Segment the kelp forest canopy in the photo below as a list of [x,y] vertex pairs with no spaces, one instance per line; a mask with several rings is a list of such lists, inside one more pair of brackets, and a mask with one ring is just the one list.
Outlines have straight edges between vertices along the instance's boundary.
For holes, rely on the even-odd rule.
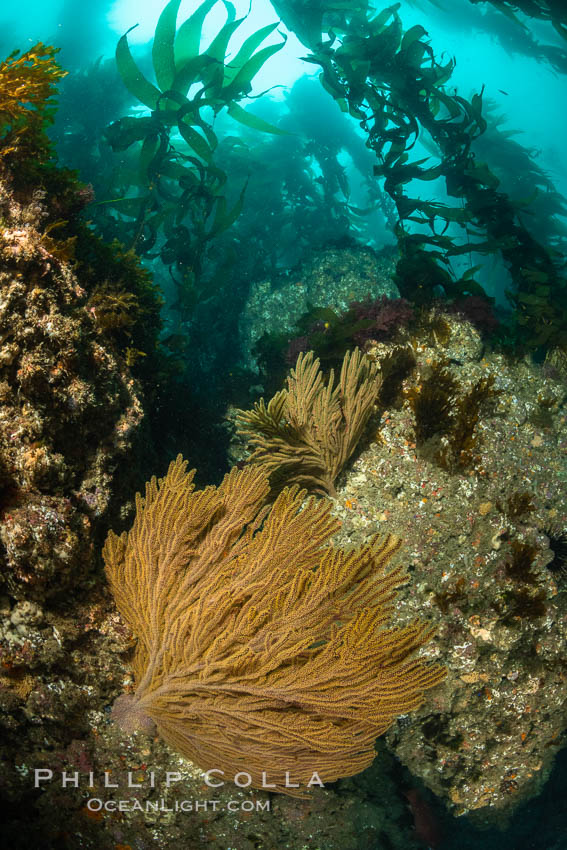
[[[382,180],[384,189],[396,206],[395,232],[400,252],[395,279],[402,295],[418,302],[430,300],[434,292],[442,290],[448,299],[485,294],[476,274],[480,268],[471,264],[462,276],[455,275],[450,260],[467,255],[501,255],[514,286],[506,295],[516,309],[514,333],[535,347],[563,344],[567,334],[567,285],[564,256],[552,245],[536,238],[524,221],[525,202],[512,201],[503,189],[489,162],[476,156],[474,143],[489,130],[489,110],[483,101],[483,86],[467,100],[450,85],[456,59],[439,58],[424,26],[416,25],[404,30],[399,2],[382,9],[363,2],[336,4],[328,12],[324,3],[301,0],[277,0],[274,4],[282,18],[311,51],[305,61],[321,65],[321,82],[343,111],[356,119],[367,134],[367,145],[377,156],[373,174]],[[567,40],[567,9],[562,3],[511,3],[494,0],[493,5],[523,26],[513,13],[519,11],[551,22],[559,34]],[[447,200],[423,201],[419,196],[419,182],[440,179],[444,182]],[[411,152],[419,138],[425,135],[435,144],[438,164],[430,165],[430,157],[412,159]]]
[[[180,374],[199,353],[199,370],[191,369],[195,386],[202,372],[204,388],[233,354],[230,340],[252,283],[291,270],[307,251],[334,242],[355,241],[380,250],[388,241],[397,250],[394,277],[400,296],[417,307],[440,299],[453,304],[469,298],[498,302],[500,323],[494,323],[493,339],[513,350],[545,352],[564,345],[567,338],[566,201],[538,160],[536,151],[519,143],[485,90],[482,79],[466,94],[457,87],[455,73],[460,50],[429,33],[428,25],[438,13],[489,30],[505,49],[528,57],[561,75],[567,72],[567,7],[559,0],[460,0],[449,7],[448,0],[408,0],[387,5],[366,0],[273,0],[274,19],[237,43],[246,14],[219,0],[191,4],[192,13],[183,21],[181,0],[169,0],[163,7],[150,46],[134,49],[130,29],[118,40],[115,58],[69,74],[60,88],[60,116],[53,135],[61,162],[79,170],[82,180],[93,185],[96,201],[87,211],[93,228],[108,241],[115,239],[144,260],[167,298],[161,346]],[[256,84],[261,70],[275,62],[287,39],[283,26],[303,43],[306,74],[284,93],[277,82],[265,92]],[[105,289],[95,308],[140,364],[147,352],[133,347],[128,336],[136,305]],[[210,39],[209,13],[224,7],[224,21]],[[547,27],[554,44],[540,42],[541,27]]]

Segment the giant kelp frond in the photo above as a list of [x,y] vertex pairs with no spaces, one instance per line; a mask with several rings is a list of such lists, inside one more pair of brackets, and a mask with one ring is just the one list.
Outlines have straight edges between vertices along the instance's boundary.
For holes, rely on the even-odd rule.
[[[53,98],[56,93],[56,83],[66,75],[55,60],[58,49],[39,43],[22,54],[16,51],[0,64],[0,155],[14,149],[20,140],[24,141],[27,147],[40,143],[42,131],[46,123],[52,119]],[[42,146],[46,146],[47,140],[42,140]]]
[[[139,639],[134,663],[136,692],[119,697],[112,712],[125,731],[151,728],[151,720],[167,743],[204,769],[222,769],[228,777],[245,770],[259,788],[264,773],[280,792],[301,794],[315,771],[324,783],[359,772],[373,762],[375,738],[389,727],[397,715],[422,705],[425,690],[442,681],[446,671],[413,658],[412,653],[428,641],[433,631],[418,620],[398,629],[390,624],[396,589],[408,579],[402,567],[387,568],[401,542],[392,536],[376,537],[360,548],[344,550],[328,544],[339,523],[330,516],[330,502],[306,498],[298,487],[284,488],[269,511],[265,505],[270,483],[261,468],[232,469],[220,486],[197,491],[180,455],[162,480],[148,483],[145,498],[137,496],[135,524],[119,538],[111,532],[104,548],[106,571],[118,608]],[[286,769],[302,787],[295,792],[286,787]]]
[[356,448],[371,414],[380,384],[376,365],[365,355],[356,349],[346,353],[342,365],[339,380],[336,386],[333,369],[325,384],[318,359],[314,359],[314,352],[301,353],[287,380],[288,388],[279,392],[266,404],[262,398],[250,411],[238,411],[238,432],[247,437],[253,448],[251,463],[261,464],[271,479],[272,486],[276,491],[286,484],[296,483],[315,491],[335,494],[334,483],[339,473]]
[[[375,14],[373,7],[345,4],[333,11],[332,27],[324,19],[322,33],[308,45],[313,52],[306,61],[322,66],[321,82],[343,110],[357,119],[368,134],[368,145],[378,157],[374,175],[384,180],[384,188],[395,204],[398,220],[394,230],[401,253],[394,278],[401,295],[417,303],[427,303],[441,288],[449,299],[485,295],[475,275],[479,268],[472,266],[459,279],[451,260],[467,253],[500,254],[516,286],[509,296],[516,310],[510,341],[535,348],[555,346],[565,338],[567,315],[567,283],[561,257],[549,246],[546,234],[537,237],[525,223],[525,203],[508,196],[488,163],[475,156],[474,142],[488,130],[483,105],[484,86],[467,101],[449,84],[456,62],[437,59],[424,27],[417,24],[404,31],[397,3]],[[443,202],[424,200],[409,188],[417,181],[432,181],[443,178],[448,196]],[[437,147],[441,163],[427,166],[427,159],[412,160],[412,148],[425,130]],[[550,18],[560,33],[567,33],[558,14],[565,0],[555,0],[556,11],[551,12],[550,3],[525,2],[539,13],[547,6],[546,20]],[[502,10],[514,5],[506,0],[492,0]],[[281,5],[298,7],[296,0],[287,0]],[[450,232],[460,229],[463,239],[458,239]],[[332,33],[332,38],[325,40],[325,32]]]
[[[225,64],[226,55],[232,35],[245,19],[235,19],[235,10],[231,4],[226,4],[227,21],[206,49],[200,54],[201,29],[205,18],[219,0],[205,0],[187,20],[177,29],[177,19],[181,0],[170,0],[160,15],[154,36],[152,51],[153,68],[157,86],[147,79],[136,65],[129,48],[127,33],[119,40],[116,51],[117,67],[128,90],[150,109],[156,111],[183,108],[183,114],[172,121],[179,124],[180,133],[195,124],[205,129],[198,110],[204,105],[211,107],[216,112],[226,106],[231,117],[257,129],[278,134],[283,132],[246,112],[235,104],[250,91],[252,80],[269,58],[284,46],[286,39],[258,50],[262,42],[277,28],[277,23],[265,26],[247,38],[234,58]],[[204,86],[198,96],[188,99],[189,89],[196,84]],[[206,132],[207,139],[197,136],[197,143],[204,150],[212,141]],[[193,146],[196,137],[190,132],[189,146]],[[206,89],[206,102],[202,97]]]
[[111,124],[104,134],[114,151],[124,151],[135,145],[139,148],[137,172],[126,191],[122,188],[107,202],[114,227],[116,214],[127,246],[141,254],[153,253],[157,242],[162,261],[169,268],[178,294],[172,306],[179,314],[180,323],[187,326],[198,303],[219,293],[229,277],[225,272],[230,260],[227,250],[212,260],[211,244],[238,219],[243,207],[246,182],[239,195],[230,205],[225,197],[229,176],[215,161],[218,140],[211,119],[224,109],[236,120],[260,131],[276,134],[284,132],[246,111],[237,103],[249,95],[253,79],[267,60],[285,45],[285,35],[278,43],[260,47],[278,25],[270,24],[250,35],[233,58],[227,60],[231,37],[244,18],[236,20],[233,4],[224,3],[228,17],[205,50],[200,53],[202,28],[206,17],[219,0],[204,0],[187,20],[178,27],[177,20],[181,0],[169,0],[159,17],[152,46],[153,81],[140,70],[130,50],[127,31],[119,40],[116,50],[117,69],[126,87],[152,114],[126,115]]
[[[549,21],[560,36],[567,41],[567,11],[564,0],[484,0],[509,17],[521,26],[524,26],[514,14],[519,10],[528,17]],[[471,3],[475,3],[479,0],[470,0]]]

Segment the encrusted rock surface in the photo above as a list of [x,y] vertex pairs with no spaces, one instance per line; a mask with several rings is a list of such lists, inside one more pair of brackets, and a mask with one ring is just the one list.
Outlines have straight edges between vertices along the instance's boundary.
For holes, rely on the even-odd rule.
[[[549,535],[567,524],[565,383],[560,372],[486,351],[474,327],[452,316],[431,324],[431,333],[404,332],[399,342],[412,348],[417,365],[387,409],[380,408],[357,456],[339,480],[335,510],[344,522],[337,543],[359,542],[376,531],[400,534],[412,577],[395,610],[402,623],[419,614],[437,623],[437,636],[424,652],[448,665],[448,680],[429,694],[422,711],[400,719],[379,745],[379,757],[370,771],[302,801],[227,785],[211,790],[200,772],[152,737],[120,735],[110,722],[110,706],[117,695],[130,688],[131,637],[117,614],[99,571],[98,544],[111,521],[113,500],[125,504],[132,494],[126,472],[143,413],[139,389],[120,355],[102,339],[72,267],[52,252],[42,230],[42,197],[18,205],[4,182],[0,199],[0,487],[1,491],[0,556],[5,587],[0,598],[0,724],[5,741],[0,790],[13,815],[6,836],[12,846],[104,850],[185,847],[248,850],[357,850],[362,847],[418,848],[402,793],[413,782],[389,754],[385,745],[455,813],[505,816],[542,786],[562,739],[566,693],[564,651],[567,616],[566,594],[559,570],[550,571]],[[417,446],[410,391],[421,384],[441,357],[464,394],[480,378],[493,374],[496,393],[481,409],[471,465],[464,469],[442,468],[443,437]],[[336,309],[371,291],[363,274],[359,289],[348,290]],[[520,545],[533,556],[522,573],[510,567]],[[335,259],[338,271],[354,270],[355,254]],[[34,770],[51,771],[51,778],[34,788]],[[514,507],[514,494],[529,494],[523,514]],[[369,353],[379,360],[393,347],[382,343]],[[315,264],[313,276],[329,281],[330,259],[324,271]],[[166,771],[179,775],[167,786]],[[63,788],[62,770],[73,779]]]
[[254,283],[239,323],[241,345],[246,367],[254,370],[258,369],[251,349],[264,332],[273,333],[292,332],[299,318],[308,310],[315,307],[329,308],[339,313],[346,311],[352,301],[362,300],[369,294],[373,300],[382,295],[394,298],[400,295],[392,279],[395,262],[390,253],[378,254],[368,247],[353,246],[348,248],[330,247],[316,251],[300,266],[274,282],[267,280]]
[[[401,624],[417,615],[426,616],[437,626],[437,636],[424,653],[444,661],[449,671],[447,681],[428,696],[426,709],[396,723],[386,739],[402,762],[457,814],[476,811],[483,817],[503,817],[541,789],[564,738],[567,689],[564,646],[567,635],[567,584],[548,537],[567,528],[567,387],[559,374],[551,378],[546,367],[485,351],[468,323],[448,317],[445,341],[419,336],[409,340],[418,365],[405,381],[396,403],[380,411],[365,446],[342,479],[336,511],[344,523],[337,542],[360,542],[376,531],[395,533],[405,541],[401,556],[409,566],[412,581],[401,593],[397,611]],[[415,416],[410,403],[411,389],[422,384],[435,362],[445,358],[461,392],[466,392],[479,379],[493,374],[496,394],[483,405],[476,429],[473,462],[459,470],[443,468],[443,438],[435,437],[416,447]],[[369,354],[382,358],[388,346],[377,346]]]
[[102,338],[87,307],[86,295],[70,264],[57,254],[57,244],[45,231],[46,212],[40,191],[27,204],[14,198],[7,176],[0,183],[0,571],[13,596],[38,599],[79,586],[93,563],[93,546],[103,528],[112,496],[116,496],[116,469],[130,452],[143,416],[140,391],[124,361]]
[[[403,796],[392,777],[400,770],[386,755],[369,791],[352,780],[339,791],[319,788],[308,802],[236,788],[230,779],[220,789],[207,786],[200,771],[167,748],[160,740],[137,735],[122,738],[110,720],[110,707],[117,696],[132,686],[129,670],[133,643],[106,589],[100,562],[100,545],[109,525],[116,525],[132,497],[132,473],[143,416],[142,394],[122,356],[102,333],[75,269],[44,225],[48,199],[38,192],[30,199],[15,198],[5,174],[0,182],[0,523],[0,728],[3,742],[0,771],[0,799],[10,814],[0,828],[2,843],[13,848],[118,850],[174,847],[251,850],[269,849],[352,850],[386,840],[389,846],[417,850]],[[167,770],[178,776],[168,787]]]

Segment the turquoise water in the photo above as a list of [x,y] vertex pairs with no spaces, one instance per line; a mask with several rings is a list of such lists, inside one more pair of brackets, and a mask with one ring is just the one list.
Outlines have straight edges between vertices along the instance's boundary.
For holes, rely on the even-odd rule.
[[[295,342],[334,330],[341,346],[347,305],[364,301],[366,280],[346,293],[335,289],[331,272],[317,292],[318,301],[293,312],[311,252],[368,246],[380,259],[383,288],[372,295],[403,296],[417,309],[433,300],[451,307],[479,294],[494,324],[484,324],[485,343],[543,364],[549,351],[567,347],[567,299],[565,281],[567,235],[567,40],[546,20],[504,13],[494,4],[461,0],[404,0],[390,9],[390,20],[399,15],[404,29],[431,48],[439,64],[454,63],[434,112],[424,118],[422,91],[396,88],[399,78],[387,68],[388,87],[408,122],[419,128],[404,138],[409,159],[391,153],[400,138],[392,135],[379,151],[366,143],[373,110],[366,98],[356,102],[356,85],[327,80],[326,91],[317,80],[325,55],[307,31],[307,8],[320,12],[325,3],[234,2],[238,26],[223,61],[228,68],[244,42],[261,28],[276,24],[255,49],[274,47],[248,84],[223,105],[209,93],[215,90],[214,62],[194,77],[176,100],[172,78],[154,87],[151,48],[164,0],[23,0],[0,9],[0,48],[3,55],[43,42],[62,48],[57,59],[69,73],[60,86],[59,105],[50,133],[60,164],[76,170],[94,194],[85,215],[93,231],[134,251],[151,274],[163,301],[159,338],[174,379],[164,393],[156,377],[152,426],[163,439],[162,455],[192,454],[203,482],[219,482],[231,457],[225,417],[227,406],[243,406],[279,387]],[[434,828],[422,832],[422,845],[444,850],[567,850],[567,760],[563,749],[541,793],[521,805],[506,823],[481,825],[482,817],[454,817],[418,782],[419,794]],[[455,138],[456,115],[445,139],[433,121],[459,103],[474,126],[468,177],[475,162],[492,170],[482,187],[501,194],[492,212],[487,197],[447,168]],[[433,284],[415,279],[424,257],[404,276],[398,264],[394,288],[391,281],[401,248],[399,217],[406,237],[433,237],[427,244],[443,273]],[[199,48],[204,54],[232,14],[232,5],[218,2],[205,18]],[[143,343],[128,333],[119,341],[146,383]],[[325,33],[334,49],[342,38],[340,4],[329,4]],[[388,780],[400,796],[415,783],[401,766]],[[177,23],[195,11],[195,1],[182,0]],[[123,39],[116,59],[117,44],[133,26],[127,42],[138,71],[133,72]],[[422,171],[395,182],[410,160]],[[337,351],[322,341],[329,365],[336,365]],[[391,850],[381,841],[359,845],[374,850]],[[503,202],[516,205],[511,226]],[[513,262],[525,248],[525,262]],[[416,201],[407,216],[399,211]]]
[[[564,216],[556,218],[567,189],[566,134],[564,41],[548,21],[529,19],[526,24],[520,13],[515,21],[484,3],[457,0],[448,4],[417,0],[399,5],[404,28],[424,24],[438,60],[456,60],[448,88],[450,94],[469,99],[482,91],[485,114],[490,114],[500,136],[509,134],[546,178],[536,186],[532,176],[522,176],[523,165],[507,159],[508,153],[492,153],[494,171],[512,200],[532,204],[523,219],[531,232],[564,244]],[[0,15],[7,52],[14,43],[26,47],[39,40],[61,46],[60,61],[67,70],[86,69],[90,63],[112,59],[118,38],[133,27],[128,37],[134,57],[148,55],[162,3],[106,2],[98,0],[82,5],[71,0],[54,3],[24,3],[21,11],[9,5]],[[317,67],[303,61],[307,48],[281,21],[277,29],[287,44],[267,61],[254,78],[252,96],[265,92],[261,99],[248,101],[249,110],[278,116],[284,127],[324,108],[326,113],[298,130],[311,135],[316,122],[320,131],[333,109],[330,99],[323,99],[319,88],[304,89],[294,103],[289,100],[295,81],[318,74]],[[477,276],[485,291],[505,308],[510,279],[500,261],[472,254],[470,258],[451,261],[455,273],[462,273],[470,262],[481,266]],[[249,11],[247,2],[234,3],[237,17],[245,18],[230,40],[226,61],[234,56],[245,38],[261,27],[279,20],[270,3],[254,2]],[[61,108],[55,131],[62,163],[67,164],[66,147],[73,148],[72,133],[78,130],[72,112],[81,109],[82,98],[90,96],[85,89],[75,93],[80,102],[73,103],[72,78],[62,88]],[[362,210],[373,202],[363,183],[372,167],[369,156],[361,174],[352,159],[353,151],[341,142],[333,154],[350,179],[349,201]],[[90,75],[99,113],[90,115],[91,133],[102,133],[103,127],[122,114],[127,100],[116,101],[118,90],[102,93],[109,80]],[[362,224],[367,243],[378,248],[394,240],[385,217],[376,214],[358,221],[350,215],[351,233]],[[200,42],[203,50],[223,25],[226,13],[222,3],[216,3],[206,17]],[[429,157],[428,166],[437,164],[439,152],[424,129],[412,150],[416,158]],[[442,179],[419,185],[420,198],[439,201],[447,199]],[[78,167],[85,182],[96,182],[96,165],[81,164],[81,151],[75,150],[70,166]],[[215,122],[228,135],[236,128],[221,112]],[[181,3],[178,21],[182,21],[194,8],[189,0]],[[353,121],[343,123],[343,131],[366,138]],[[478,142],[477,158],[486,157],[485,142],[491,144],[488,133]],[[308,165],[316,179],[320,174],[320,162],[313,156]],[[345,230],[335,223],[328,235],[339,239]],[[326,138],[336,138],[339,116],[335,116],[336,124]],[[239,186],[228,181],[232,198],[237,196]],[[549,191],[558,193],[556,205],[550,206]],[[274,33],[264,43],[275,44],[280,36]],[[281,263],[286,266],[299,257],[291,255]],[[131,108],[139,110],[142,105],[133,103]]]

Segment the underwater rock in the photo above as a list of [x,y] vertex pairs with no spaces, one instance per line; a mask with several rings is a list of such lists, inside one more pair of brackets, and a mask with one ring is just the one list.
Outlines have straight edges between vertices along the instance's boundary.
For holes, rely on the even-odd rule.
[[446,360],[461,364],[471,361],[478,361],[482,356],[484,349],[484,343],[479,329],[461,314],[441,310],[443,305],[424,311],[422,318],[422,333],[425,338],[420,340],[418,335],[416,345],[421,346],[426,345],[439,354],[440,351]]
[[13,597],[40,600],[53,594],[60,594],[72,586],[76,591],[93,565],[94,543],[114,494],[116,465],[129,454],[143,415],[140,391],[121,357],[100,338],[87,307],[86,295],[69,262],[52,253],[53,247],[43,224],[46,214],[41,191],[26,200],[14,195],[7,173],[0,176],[0,397],[2,404],[0,415],[0,571]]
[[[124,739],[109,721],[111,700],[129,683],[126,671],[133,642],[96,571],[99,538],[109,524],[118,522],[113,507],[132,495],[131,477],[143,418],[141,391],[111,339],[100,333],[85,288],[68,261],[51,253],[52,244],[43,240],[44,197],[38,192],[31,199],[15,198],[6,174],[0,180],[0,564],[6,595],[0,598],[0,724],[6,768],[2,776],[1,798],[11,809],[11,822],[3,827],[2,838],[11,848],[70,846],[101,850],[145,846],[151,829],[152,846],[225,850],[229,834],[240,850],[261,846],[308,846],[315,833],[329,850],[357,850],[362,839],[370,844],[386,840],[393,846],[413,846],[406,813],[392,778],[383,777],[381,799],[360,801],[354,783],[337,795],[332,789],[317,789],[310,801],[271,799],[268,794],[235,787],[228,779],[222,788],[205,786],[203,773],[155,740],[139,735]],[[130,808],[119,812],[111,807],[124,797]],[[62,787],[62,771],[80,781]],[[36,786],[36,771],[53,779]],[[363,297],[370,287],[367,278],[357,294]],[[177,778],[166,788],[166,770]]]
[[[45,224],[51,199],[38,189],[27,197],[20,186],[17,195],[4,168],[0,174],[0,572],[4,595],[0,599],[0,726],[3,742],[2,801],[14,807],[15,821],[2,836],[11,847],[52,846],[69,820],[69,810],[76,806],[75,834],[88,834],[92,825],[82,811],[82,802],[60,788],[58,799],[34,792],[34,770],[48,766],[57,769],[89,769],[93,744],[92,719],[118,676],[116,652],[129,644],[124,628],[114,622],[96,572],[99,540],[111,519],[118,521],[118,507],[129,495],[143,415],[141,390],[114,344],[99,333],[75,265],[59,251]],[[106,846],[94,837],[90,847]],[[16,812],[25,813],[25,825]]]
[[[476,333],[459,318],[459,358],[454,357],[454,335],[433,338],[427,328],[411,342],[416,367],[405,378],[397,396],[379,409],[371,443],[359,447],[359,458],[337,480],[336,513],[344,523],[336,544],[360,543],[379,530],[399,535],[406,543],[403,552],[413,578],[396,608],[401,626],[416,616],[428,616],[438,631],[423,657],[444,659],[450,674],[417,716],[400,719],[385,738],[395,755],[456,814],[471,813],[503,821],[522,803],[539,793],[551,770],[565,725],[564,712],[567,690],[564,673],[564,648],[567,635],[567,594],[562,571],[547,568],[555,558],[546,529],[567,527],[567,472],[563,455],[567,444],[566,384],[548,377],[545,367],[526,359],[518,361],[486,350],[480,358]],[[449,377],[448,424],[419,443],[412,400],[434,365],[450,352],[444,367]],[[467,435],[467,463],[458,468],[447,463],[448,449],[460,434],[451,430],[459,419],[459,404],[492,375],[493,391],[477,405],[477,419]],[[368,353],[380,361],[389,353],[387,343]]]
[[289,331],[292,336],[298,320],[305,312],[314,307],[325,307],[340,313],[346,311],[353,301],[362,301],[368,296],[375,299],[382,295],[398,299],[399,293],[392,279],[395,263],[389,253],[378,254],[368,247],[356,246],[330,246],[316,252],[298,268],[274,282],[267,280],[254,283],[240,319],[240,340],[246,367],[257,372],[256,361],[252,352],[254,345],[264,333],[280,333]]

